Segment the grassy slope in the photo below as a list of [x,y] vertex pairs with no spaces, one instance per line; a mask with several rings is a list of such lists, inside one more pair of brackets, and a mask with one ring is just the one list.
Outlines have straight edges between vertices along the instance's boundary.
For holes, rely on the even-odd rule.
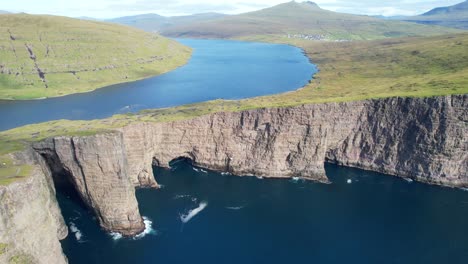
[[137,114],[118,115],[107,119],[88,121],[72,121],[62,120],[25,126],[0,133],[0,156],[21,149],[24,143],[58,135],[85,135],[108,131],[137,121],[162,122],[185,119],[206,114],[223,111],[236,111],[267,107],[282,107],[313,103],[338,102],[397,96],[406,96],[419,97],[454,94],[468,94],[468,33],[426,38],[411,38],[365,42],[332,43],[305,41],[290,43],[302,47],[320,70],[310,84],[299,90],[276,95],[259,97],[236,101],[219,100],[165,109],[148,110]]
[[446,33],[456,33],[456,30],[447,28],[427,26],[414,23],[378,19],[372,17],[338,13],[321,9],[314,4],[290,2],[258,11],[218,19],[208,22],[202,22],[170,28],[162,32],[163,35],[182,37],[234,38],[242,38],[263,35],[283,36],[291,34],[324,35],[327,39],[366,40],[393,37],[416,36],[428,36]]
[[[22,14],[0,15],[0,99],[25,99],[60,96],[75,93],[89,91],[112,84],[135,80],[163,73],[173,69],[185,63],[190,55],[190,49],[175,42],[162,37],[125,26],[53,16],[42,16]],[[43,81],[40,75],[39,70],[44,73]],[[28,46],[33,54],[28,51]]]
[[442,7],[436,8],[424,14],[417,16],[403,18],[404,21],[411,21],[423,24],[427,24],[444,26],[462,29],[468,30],[468,1],[466,1],[452,6],[446,7]]

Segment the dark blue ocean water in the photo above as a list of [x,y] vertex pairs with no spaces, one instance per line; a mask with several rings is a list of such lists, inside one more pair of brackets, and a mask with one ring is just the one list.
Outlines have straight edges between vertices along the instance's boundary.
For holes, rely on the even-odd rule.
[[[156,180],[165,186],[159,190],[143,189],[137,191],[141,214],[152,221],[152,233],[138,239],[122,239],[114,240],[112,236],[100,230],[95,220],[68,194],[59,193],[59,199],[67,224],[76,228],[62,244],[70,263],[214,263],[271,263],[426,263],[468,263],[468,191],[427,185],[381,174],[331,165],[326,166],[327,175],[333,183],[328,185],[299,180],[258,179],[254,177],[239,177],[210,172],[196,171],[187,163],[176,163],[172,170],[155,169]],[[186,223],[181,220],[192,210],[206,204],[204,208]],[[82,235],[77,241],[77,232]],[[349,178],[353,183],[346,183]]]
[[315,67],[302,52],[299,48],[283,45],[222,40],[202,40],[178,39],[184,44],[194,49],[193,56],[186,65],[166,74],[139,81],[115,85],[100,89],[92,92],[42,100],[20,101],[0,101],[0,131],[27,124],[59,119],[92,119],[108,117],[114,114],[139,111],[143,109],[167,107],[216,99],[238,99],[256,96],[272,94],[295,90],[305,85],[316,71]]

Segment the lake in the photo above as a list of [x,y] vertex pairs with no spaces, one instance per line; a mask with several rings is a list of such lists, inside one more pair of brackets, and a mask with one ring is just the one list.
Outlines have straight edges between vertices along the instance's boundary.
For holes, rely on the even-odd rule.
[[146,236],[135,239],[116,238],[102,231],[97,222],[67,188],[60,188],[58,195],[60,205],[67,223],[73,232],[61,243],[70,263],[234,263],[381,263],[468,263],[468,191],[427,185],[377,173],[326,164],[326,172],[333,184],[324,184],[300,180],[263,179],[225,175],[196,168],[185,162],[179,162],[170,169],[155,168],[155,179],[164,186],[161,190],[141,189],[136,191],[141,213],[151,225]]
[[5,130],[28,124],[60,119],[68,119],[72,120],[105,118],[119,113],[134,112],[145,109],[168,107],[216,99],[239,99],[263,95],[274,94],[298,89],[306,84],[317,70],[299,48],[287,45],[221,40],[207,40],[179,39],[177,40],[194,49],[193,56],[186,65],[168,73],[158,76],[138,81],[114,85],[91,92],[41,100],[15,101],[0,101],[0,111],[1,117],[0,130]]

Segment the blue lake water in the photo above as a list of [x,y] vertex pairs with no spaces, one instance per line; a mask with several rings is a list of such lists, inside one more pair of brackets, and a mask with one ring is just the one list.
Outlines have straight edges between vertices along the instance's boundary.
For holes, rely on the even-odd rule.
[[169,73],[139,81],[109,86],[92,92],[42,100],[20,101],[0,101],[0,113],[2,117],[0,123],[0,131],[28,124],[60,119],[92,119],[109,117],[115,114],[127,112],[135,112],[143,109],[167,107],[216,99],[238,99],[295,90],[306,84],[317,70],[299,48],[283,45],[222,40],[202,40],[178,39],[184,44],[194,49],[193,56],[187,64]]
[[[186,162],[179,162],[170,170],[155,168],[156,181],[165,186],[161,190],[143,189],[136,191],[142,215],[152,222],[152,232],[139,239],[115,239],[101,230],[92,217],[64,187],[59,193],[59,201],[68,225],[81,234],[79,240],[73,232],[61,243],[70,263],[236,263],[398,263],[468,263],[468,191],[432,186],[376,173],[330,165],[326,166],[327,175],[333,183],[328,185],[299,180],[258,179],[254,177],[238,177],[194,169]],[[188,213],[195,208],[203,209],[186,223]],[[353,183],[347,184],[349,178]]]

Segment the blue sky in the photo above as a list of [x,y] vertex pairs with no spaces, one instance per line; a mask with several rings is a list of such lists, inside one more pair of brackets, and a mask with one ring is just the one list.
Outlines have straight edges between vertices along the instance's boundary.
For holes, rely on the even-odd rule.
[[[70,16],[74,17],[85,16],[100,18],[108,18],[147,13],[155,13],[163,15],[186,15],[195,13],[214,12],[233,14],[257,10],[278,4],[287,1],[283,0],[233,0],[229,1],[223,0],[0,0],[0,10],[5,10],[15,12],[23,12],[35,14],[48,14]],[[452,5],[464,1],[462,0],[446,0],[442,1],[438,0],[316,0],[315,2],[325,9],[341,12],[372,15],[413,15],[425,12],[435,7]]]

